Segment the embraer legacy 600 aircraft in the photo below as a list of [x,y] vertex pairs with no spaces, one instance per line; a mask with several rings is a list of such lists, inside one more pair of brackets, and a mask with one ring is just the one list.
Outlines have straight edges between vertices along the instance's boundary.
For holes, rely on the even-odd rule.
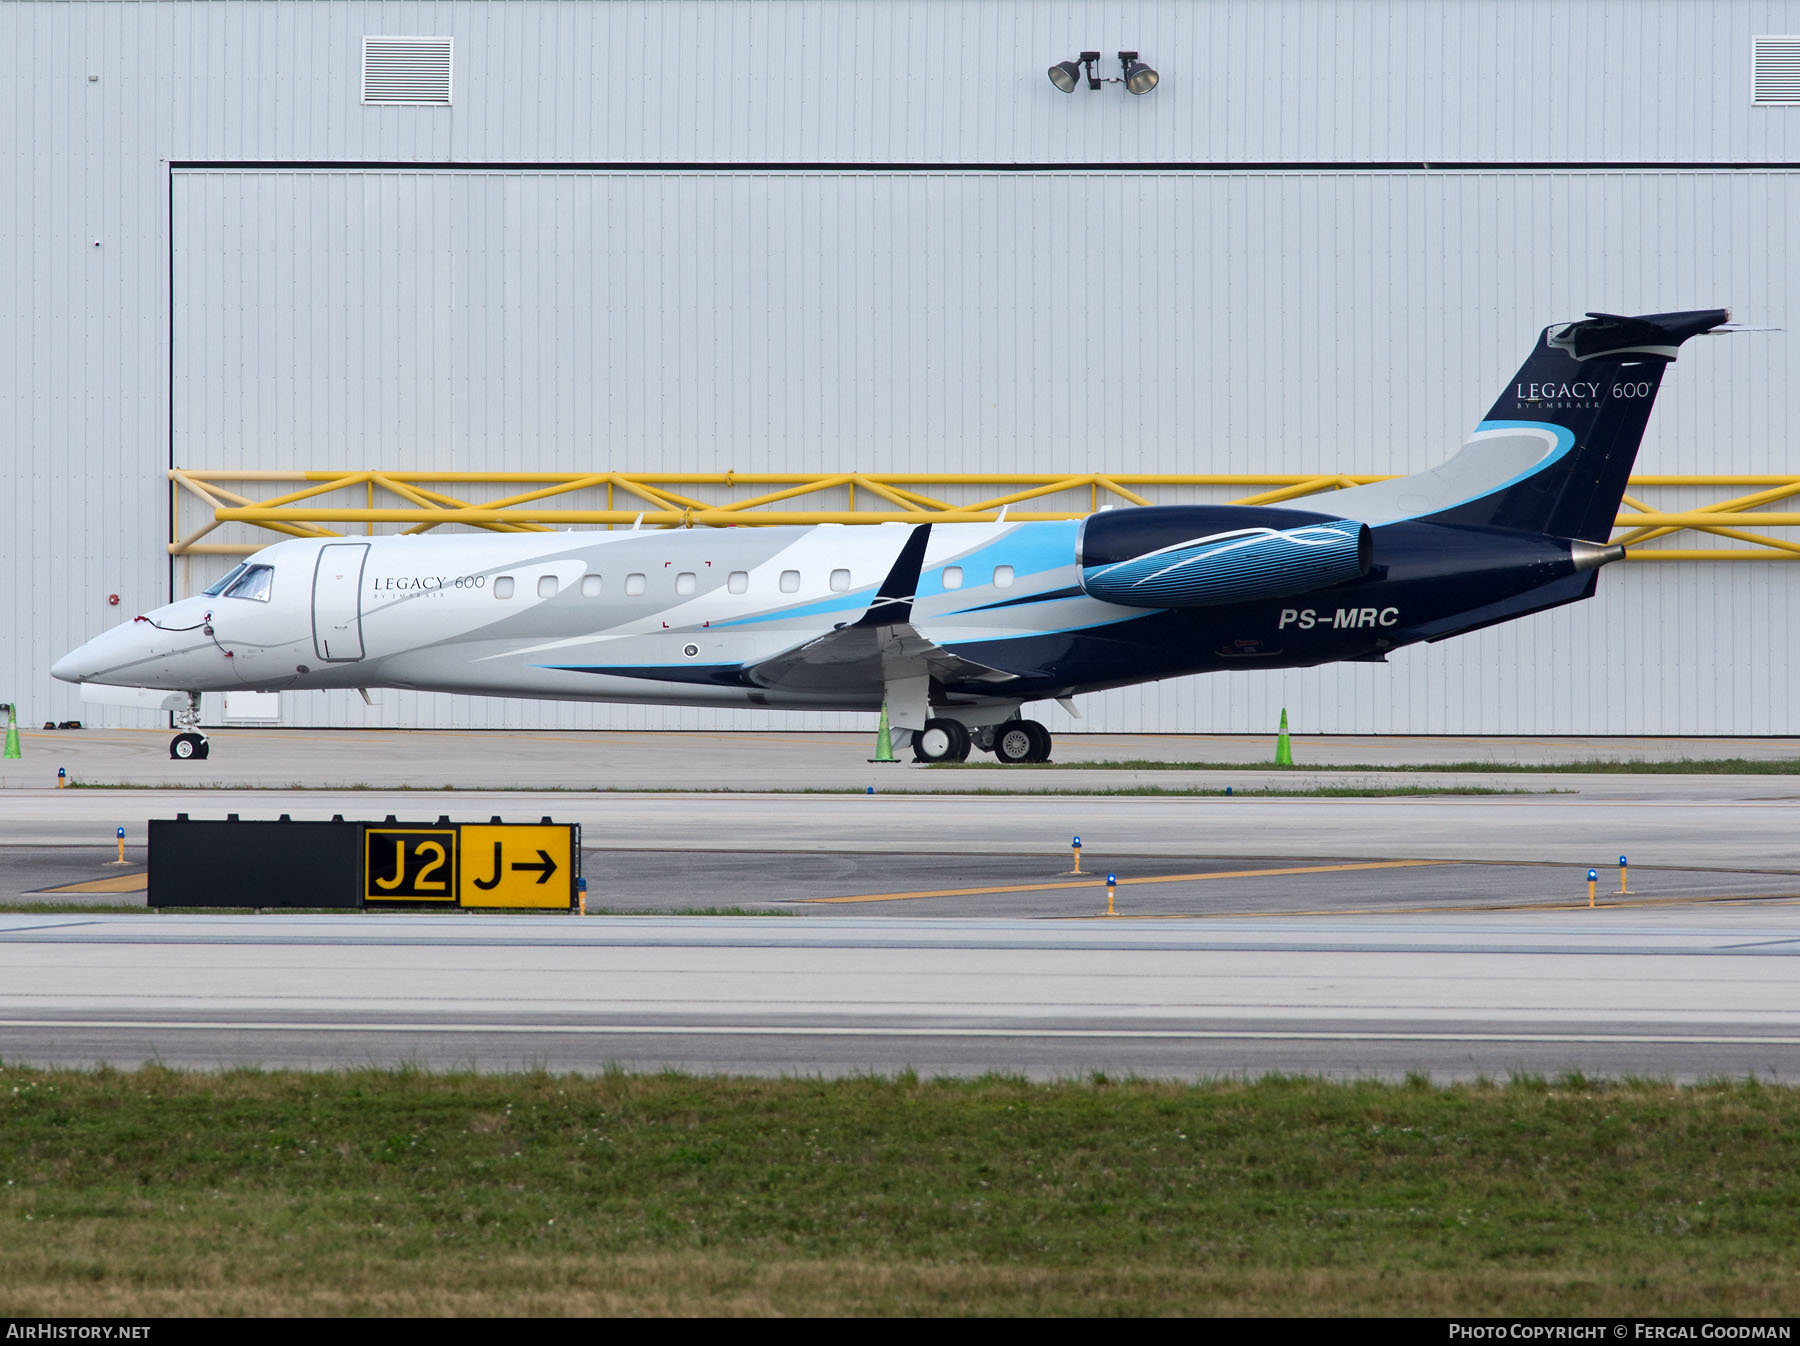
[[975,522],[287,540],[260,551],[208,589],[96,637],[54,665],[58,679],[180,691],[172,756],[206,757],[208,744],[196,731],[200,691],[387,687],[471,694],[712,706],[889,711],[894,741],[921,761],[963,760],[974,745],[1008,763],[1047,760],[1051,735],[1019,712],[1025,703],[1221,669],[1306,667],[1339,660],[1381,661],[1394,647],[1452,636],[1592,596],[1599,567],[1625,554],[1607,541],[1664,370],[1685,340],[1725,325],[1728,312],[1711,310],[1630,317],[1602,314],[1545,328],[1523,366],[1459,452],[1433,471],[1316,496],[1311,510],[1254,506],[1138,506],[1057,522]]

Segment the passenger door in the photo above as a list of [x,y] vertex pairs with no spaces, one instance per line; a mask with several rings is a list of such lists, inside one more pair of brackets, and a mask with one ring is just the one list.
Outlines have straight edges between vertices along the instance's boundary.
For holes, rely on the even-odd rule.
[[350,662],[364,658],[360,604],[363,572],[369,548],[367,543],[327,544],[320,549],[315,569],[313,593],[313,627],[315,648],[319,659],[329,662]]

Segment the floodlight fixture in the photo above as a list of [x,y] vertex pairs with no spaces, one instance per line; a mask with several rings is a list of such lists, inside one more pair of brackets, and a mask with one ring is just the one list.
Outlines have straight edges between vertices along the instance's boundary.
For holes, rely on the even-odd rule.
[[1134,95],[1141,95],[1149,92],[1156,87],[1159,79],[1158,73],[1146,64],[1138,60],[1138,53],[1134,51],[1122,51],[1118,53],[1123,73],[1122,77],[1127,91]]
[[1058,90],[1065,93],[1072,93],[1085,75],[1089,91],[1097,91],[1106,83],[1121,83],[1132,94],[1142,95],[1155,88],[1160,77],[1156,71],[1138,59],[1139,53],[1135,51],[1119,51],[1118,56],[1122,72],[1120,77],[1104,77],[1098,74],[1099,51],[1082,51],[1076,59],[1060,62],[1048,68],[1048,77]]
[[1081,75],[1081,70],[1077,61],[1064,61],[1049,67],[1048,77],[1058,90],[1065,93],[1073,92]]
[[1073,92],[1084,72],[1091,90],[1098,89],[1103,81],[1096,73],[1094,63],[1100,59],[1100,52],[1084,51],[1074,60],[1063,61],[1049,68],[1048,76],[1057,89],[1065,93]]

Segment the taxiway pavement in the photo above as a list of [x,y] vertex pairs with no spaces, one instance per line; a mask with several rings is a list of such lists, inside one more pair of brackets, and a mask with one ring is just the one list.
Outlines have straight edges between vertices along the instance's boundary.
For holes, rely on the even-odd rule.
[[806,1076],[913,1069],[927,1075],[1008,1072],[1041,1079],[1100,1072],[1186,1079],[1283,1071],[1342,1077],[1504,1078],[1521,1073],[1800,1079],[1800,937],[1791,909],[1749,905],[1682,909],[1184,921],[494,917],[122,917],[0,915],[0,1057],[13,1062],[323,1067],[416,1065],[437,1069],[595,1071],[609,1067]]
[[[249,917],[0,914],[0,1059],[65,1062],[600,1068],[604,1066],[813,1074],[855,1071],[1206,1074],[1303,1071],[1342,1075],[1558,1073],[1796,1077],[1800,1022],[1800,787],[1790,775],[1266,771],[1249,740],[1059,740],[1114,760],[1242,761],[1222,767],[963,772],[869,764],[846,735],[564,735],[533,746],[509,735],[223,734],[182,790],[161,785],[160,744],[116,730],[78,769],[92,790],[15,785],[0,792],[0,898],[78,885],[64,900],[132,901],[148,817],[434,819],[580,822],[591,906],[620,916],[369,915]],[[1312,740],[1312,760],[1411,766],[1483,758],[1512,761],[1794,755],[1777,741]],[[1246,790],[1351,784],[1499,788],[1487,796],[1267,797]],[[696,907],[785,913],[734,920],[656,915]],[[562,772],[578,759],[605,790],[578,788]],[[1106,871],[1118,874],[1117,918],[1104,919]],[[1631,856],[1631,894],[1616,894],[1619,854]],[[1598,870],[1597,909],[1586,909],[1586,868]],[[1070,874],[1074,834],[1084,837],[1083,875]],[[120,825],[131,864],[110,865]],[[1141,785],[1194,794],[1116,794]]]

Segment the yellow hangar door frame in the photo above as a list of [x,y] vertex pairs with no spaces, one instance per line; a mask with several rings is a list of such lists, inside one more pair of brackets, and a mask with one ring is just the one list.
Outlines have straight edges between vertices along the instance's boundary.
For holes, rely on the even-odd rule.
[[[335,525],[416,534],[450,523],[503,532],[539,532],[583,526],[662,528],[846,523],[1064,520],[1083,517],[1105,506],[1222,503],[1330,508],[1325,492],[1388,478],[1332,472],[1284,474],[932,473],[629,473],[174,469],[169,553],[178,556],[248,555],[269,543],[258,529],[290,537],[339,538]],[[1643,474],[1632,477],[1610,540],[1627,545],[1630,562],[1800,560],[1800,513],[1790,507],[1800,492],[1800,473],[1687,475]],[[337,634],[321,660],[361,658],[361,637],[345,575],[360,544],[344,543],[341,565],[315,579],[315,608]],[[1689,503],[1699,490],[1725,495],[1707,505]],[[1674,492],[1676,499],[1661,507],[1647,499],[1654,492]],[[299,485],[266,494],[277,482]]]

